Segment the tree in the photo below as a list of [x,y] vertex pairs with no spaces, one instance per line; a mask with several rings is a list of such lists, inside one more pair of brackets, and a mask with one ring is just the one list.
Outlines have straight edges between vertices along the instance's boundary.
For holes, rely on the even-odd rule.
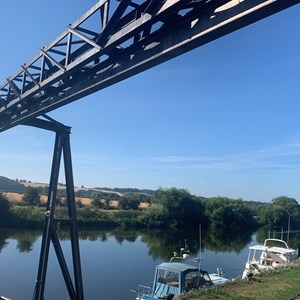
[[79,208],[83,208],[84,206],[84,205],[81,200],[82,199],[76,199],[76,207]]
[[39,206],[40,202],[40,198],[39,194],[38,189],[35,188],[30,186],[27,186],[25,189],[25,191],[22,200],[25,205],[35,206]]
[[137,198],[128,196],[124,196],[119,199],[119,207],[124,210],[138,210],[140,202]]
[[156,191],[152,200],[151,203],[161,204],[163,207],[165,216],[165,220],[168,225],[174,227],[179,227],[198,226],[198,224],[206,224],[206,219],[204,215],[204,208],[201,199],[197,197],[190,194],[187,190],[183,189],[169,188],[171,189],[161,189]]
[[9,217],[10,209],[10,203],[7,198],[4,194],[0,192],[0,225],[5,219],[6,221]]
[[102,200],[100,196],[101,195],[95,194],[94,194],[91,202],[92,206],[96,207],[97,208],[103,208],[104,206],[103,202],[102,204]]
[[289,220],[292,227],[297,227],[300,223],[300,207],[297,201],[293,198],[285,196],[279,196],[281,197],[274,198],[271,203],[267,204],[260,209],[258,215],[258,220],[260,224],[265,225],[275,226],[279,226],[287,228]]
[[66,207],[67,203],[66,204],[66,199],[62,197],[57,197],[56,200],[56,205],[59,207]]
[[276,226],[280,226],[285,220],[287,225],[288,215],[285,209],[282,207],[278,205],[271,203],[269,203],[262,207],[259,212],[258,219],[259,223],[263,225],[269,225],[272,227]]
[[281,197],[274,198],[272,201],[273,204],[282,207],[290,216],[296,218],[294,219],[299,219],[300,215],[300,207],[296,199],[285,196],[279,196]]
[[210,223],[213,227],[227,229],[232,229],[253,228],[256,224],[255,220],[250,208],[240,199],[231,199],[224,197],[215,197],[217,198],[212,198],[205,201],[205,213]]

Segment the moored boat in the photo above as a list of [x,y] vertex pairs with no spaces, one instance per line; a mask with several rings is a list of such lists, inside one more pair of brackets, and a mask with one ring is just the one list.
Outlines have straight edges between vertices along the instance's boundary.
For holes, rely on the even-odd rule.
[[153,283],[140,285],[138,287],[136,300],[148,300],[165,299],[170,300],[175,298],[192,290],[210,287],[219,284],[223,284],[229,280],[224,278],[222,272],[210,274],[206,271],[200,268],[200,259],[194,259],[190,257],[190,252],[185,249],[181,249],[181,256],[174,255],[169,262],[162,263],[156,266]]
[[249,247],[249,252],[248,257],[242,277],[243,279],[247,279],[253,276],[262,272],[267,271],[280,266],[285,266],[294,262],[297,258],[296,250],[289,247],[285,241],[280,239],[267,239],[264,241],[264,245],[255,245]]

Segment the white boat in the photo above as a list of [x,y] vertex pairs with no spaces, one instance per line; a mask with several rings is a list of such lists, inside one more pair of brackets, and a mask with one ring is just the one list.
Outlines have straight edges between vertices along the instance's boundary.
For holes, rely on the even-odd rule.
[[153,283],[140,285],[138,286],[138,290],[134,290],[137,294],[136,300],[150,300],[165,299],[170,300],[175,298],[190,291],[207,287],[210,287],[214,285],[223,284],[229,281],[229,280],[223,277],[223,272],[219,268],[217,273],[210,274],[206,271],[200,269],[200,259],[192,259],[190,256],[190,252],[184,249],[181,249],[181,256],[174,255],[169,262],[159,264],[156,268]]
[[245,269],[242,276],[243,279],[248,279],[255,275],[260,273],[280,266],[284,266],[293,263],[297,258],[296,250],[289,247],[286,242],[280,239],[267,239],[264,241],[264,245],[258,245],[250,246],[249,249],[248,259],[245,266]]

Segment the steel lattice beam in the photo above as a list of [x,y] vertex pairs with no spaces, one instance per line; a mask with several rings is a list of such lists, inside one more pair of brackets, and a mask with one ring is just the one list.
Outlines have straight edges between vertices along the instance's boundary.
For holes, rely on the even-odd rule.
[[9,77],[4,84],[0,86],[0,132],[37,117],[136,74],[227,34],[291,6],[299,3],[299,0],[150,0],[133,2],[129,0],[122,0],[118,2],[111,0],[100,0],[91,9],[69,27],[49,45],[40,50],[38,55],[25,65],[14,75]]

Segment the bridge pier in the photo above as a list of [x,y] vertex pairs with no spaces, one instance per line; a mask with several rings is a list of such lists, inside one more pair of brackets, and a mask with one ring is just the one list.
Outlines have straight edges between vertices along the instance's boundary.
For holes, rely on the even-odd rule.
[[[45,120],[37,118],[22,124],[52,131],[56,134],[49,188],[48,196],[45,214],[42,240],[37,279],[33,299],[36,300],[43,300],[46,278],[49,254],[51,240],[65,281],[65,283],[71,300],[84,300],[83,292],[82,275],[81,268],[76,210],[74,186],[70,142],[70,127],[64,125],[44,115]],[[59,239],[57,233],[57,224],[62,221],[69,225],[72,253],[75,287],[72,281]],[[64,161],[64,165],[66,185],[66,196],[68,212],[68,219],[60,219],[55,216],[55,212],[57,195],[57,190],[59,173],[62,157]]]

